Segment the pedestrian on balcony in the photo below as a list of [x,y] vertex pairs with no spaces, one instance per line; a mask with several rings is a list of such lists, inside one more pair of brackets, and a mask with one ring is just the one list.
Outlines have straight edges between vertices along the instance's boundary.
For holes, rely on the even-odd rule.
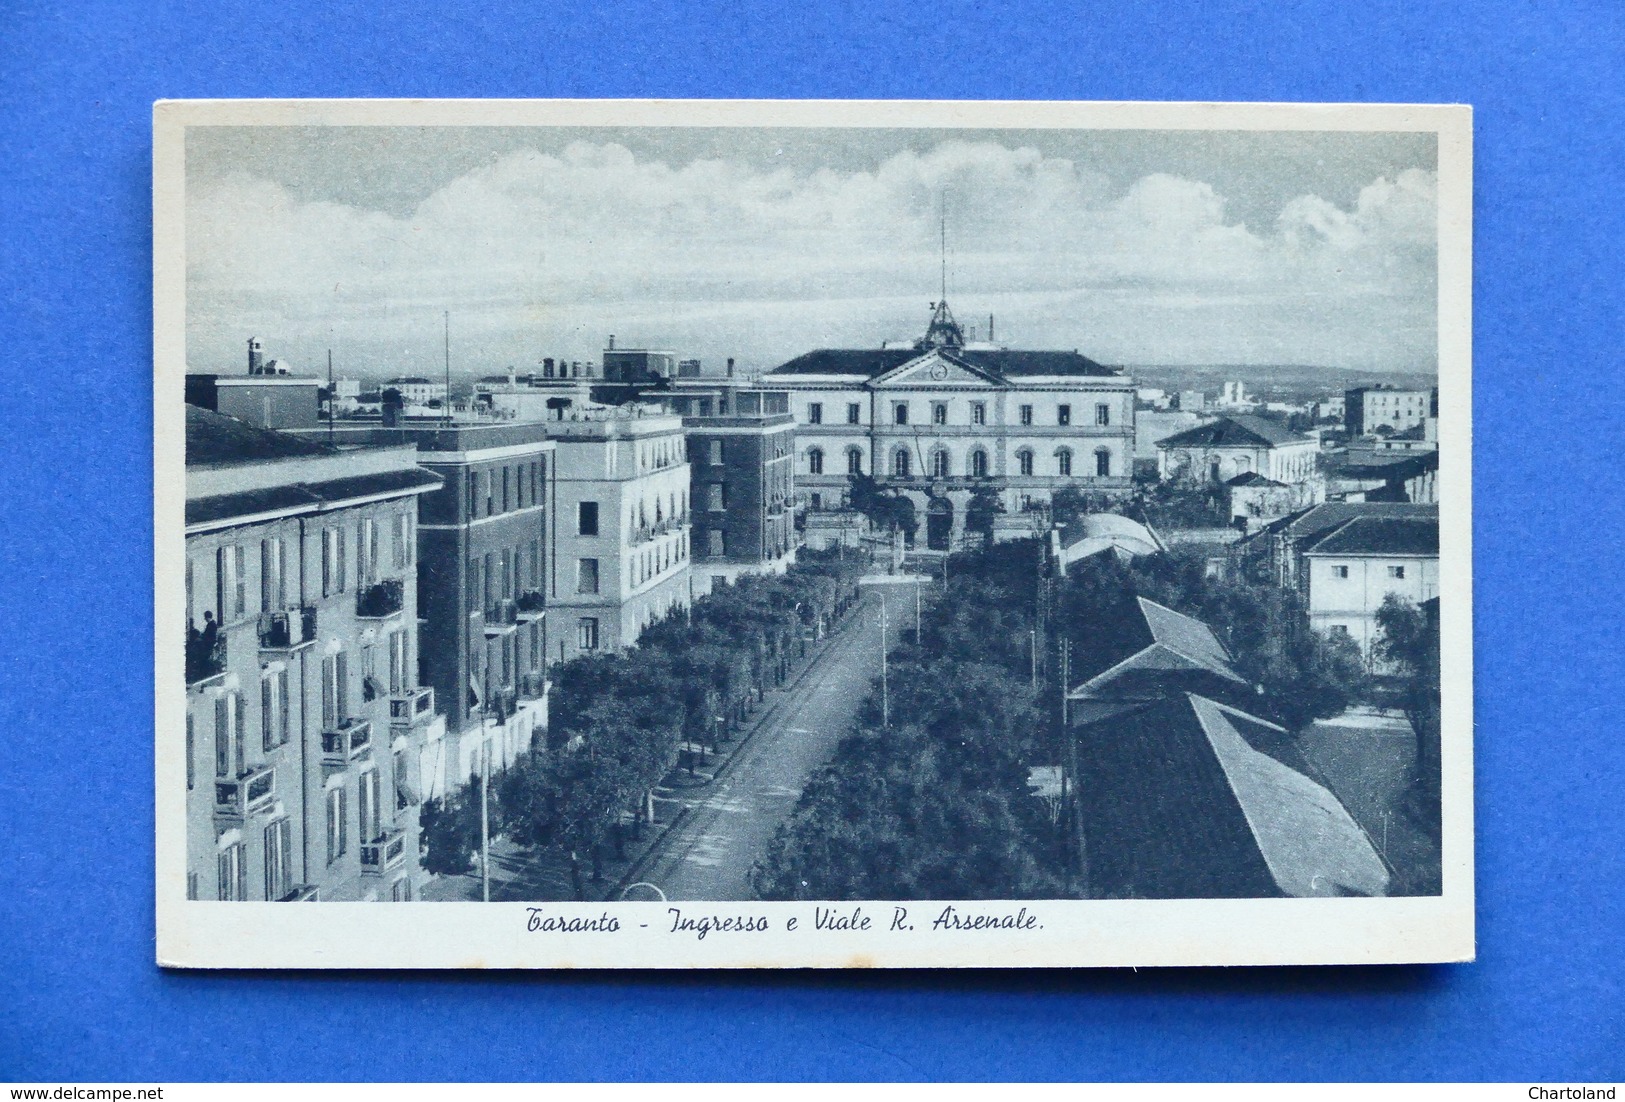
[[213,615],[212,611],[204,611],[204,626],[199,637],[201,651],[206,656],[212,655],[218,640],[218,632],[219,626]]

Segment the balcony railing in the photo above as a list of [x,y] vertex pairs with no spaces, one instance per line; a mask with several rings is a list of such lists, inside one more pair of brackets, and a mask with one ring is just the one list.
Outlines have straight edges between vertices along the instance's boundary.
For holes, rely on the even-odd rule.
[[400,579],[392,577],[358,589],[356,603],[356,614],[358,618],[371,619],[384,619],[400,613],[404,606],[404,582]]
[[262,613],[259,619],[258,632],[260,649],[271,651],[292,651],[313,644],[317,636],[317,608],[312,605],[287,611]]
[[545,674],[539,671],[522,675],[519,684],[519,696],[528,699],[538,699],[546,695],[550,684]]
[[545,614],[545,599],[543,593],[539,590],[528,590],[520,593],[515,602],[517,618],[524,621],[530,621],[541,619]]
[[361,872],[365,875],[381,876],[388,872],[403,866],[405,862],[405,833],[396,827],[388,831],[372,842],[363,843],[360,847],[360,860]]
[[371,752],[372,732],[370,721],[351,717],[343,721],[336,727],[325,730],[322,734],[323,765],[334,768],[343,768],[356,761],[368,756]]
[[502,598],[495,601],[491,607],[486,610],[485,619],[488,624],[495,624],[510,625],[516,622],[517,616],[517,602],[510,598]]
[[392,726],[407,727],[432,719],[435,713],[434,700],[434,691],[432,687],[419,687],[390,695],[390,721]]
[[216,779],[215,784],[215,813],[218,817],[240,821],[269,810],[275,801],[275,769],[262,765],[253,768],[236,779]]
[[224,675],[227,659],[227,639],[223,634],[206,643],[203,635],[188,636],[185,653],[186,677],[188,685],[193,685]]
[[313,884],[302,884],[294,886],[287,895],[281,896],[280,902],[320,902],[318,887]]

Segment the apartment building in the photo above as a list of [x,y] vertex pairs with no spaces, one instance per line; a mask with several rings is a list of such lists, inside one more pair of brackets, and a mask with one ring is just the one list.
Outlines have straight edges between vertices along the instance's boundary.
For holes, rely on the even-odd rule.
[[1344,415],[1345,425],[1351,437],[1367,435],[1382,427],[1400,431],[1423,425],[1434,406],[1434,391],[1419,389],[1401,389],[1386,385],[1352,387],[1344,393]]
[[571,408],[544,425],[555,448],[554,506],[550,521],[546,600],[555,625],[547,642],[556,660],[631,646],[648,625],[691,602],[690,473],[682,417],[643,405]]
[[427,763],[439,756],[445,733],[432,690],[419,683],[416,552],[417,498],[439,488],[439,479],[419,466],[410,445],[339,450],[188,405],[186,449],[186,785],[188,898],[211,900],[411,900],[427,877],[420,865],[418,817]]
[[1418,607],[1439,596],[1439,527],[1437,517],[1409,516],[1356,516],[1306,542],[1300,553],[1305,563],[1301,583],[1305,586],[1310,624],[1316,630],[1353,639],[1372,668],[1387,673],[1375,649],[1382,633],[1375,616],[1388,596],[1396,596]]

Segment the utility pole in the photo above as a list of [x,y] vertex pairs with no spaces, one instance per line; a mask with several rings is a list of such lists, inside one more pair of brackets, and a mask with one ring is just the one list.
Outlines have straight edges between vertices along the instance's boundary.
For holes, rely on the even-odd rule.
[[328,434],[329,446],[333,444],[334,424],[334,417],[336,410],[336,396],[333,371],[332,352],[330,347],[327,351],[328,399]]
[[887,644],[888,626],[887,608],[884,591],[881,595],[881,626],[882,630],[881,641],[882,693],[883,729],[889,729],[889,697]]
[[489,849],[489,791],[490,769],[490,746],[485,736],[489,689],[489,676],[486,680],[486,700],[481,700],[481,744],[482,766],[481,797],[481,856],[482,898],[484,902],[490,902]]
[[444,367],[445,395],[443,399],[443,418],[448,427],[451,420],[450,365],[449,356],[449,309],[444,314]]
[[1036,694],[1038,686],[1037,653],[1037,628],[1030,629],[1031,651],[1031,681],[1032,689]]

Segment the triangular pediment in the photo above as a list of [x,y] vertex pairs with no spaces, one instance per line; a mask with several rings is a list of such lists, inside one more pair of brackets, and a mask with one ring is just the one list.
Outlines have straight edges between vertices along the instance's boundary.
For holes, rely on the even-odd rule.
[[994,375],[971,365],[939,349],[932,349],[872,379],[870,385],[877,389],[913,387],[948,386],[997,387],[1003,385],[1003,381]]

